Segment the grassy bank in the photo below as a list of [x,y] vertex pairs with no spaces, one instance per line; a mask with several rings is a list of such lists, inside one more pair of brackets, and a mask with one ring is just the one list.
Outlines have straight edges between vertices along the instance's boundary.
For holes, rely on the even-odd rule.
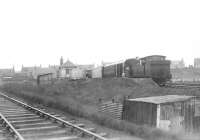
[[42,104],[46,106],[58,109],[62,111],[67,112],[75,116],[82,117],[92,121],[96,123],[116,130],[124,131],[136,136],[141,137],[145,139],[152,140],[178,140],[177,135],[170,134],[157,129],[150,128],[146,126],[140,126],[124,121],[115,120],[111,118],[109,118],[101,114],[100,114],[95,110],[88,109],[88,105],[83,104],[79,102],[73,98],[69,96],[67,97],[69,98],[61,98],[63,97],[63,93],[58,91],[53,93],[49,94],[46,93],[49,87],[47,86],[38,87],[34,85],[26,83],[27,84],[11,83],[9,84],[5,84],[5,85],[1,87],[1,90],[10,94],[10,95],[14,95],[29,101],[29,102]]

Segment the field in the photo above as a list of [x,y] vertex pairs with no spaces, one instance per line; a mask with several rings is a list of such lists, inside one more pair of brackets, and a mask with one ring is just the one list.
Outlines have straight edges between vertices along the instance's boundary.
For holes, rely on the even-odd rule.
[[138,126],[134,124],[123,121],[120,121],[109,118],[97,112],[97,108],[99,97],[104,101],[112,100],[110,99],[114,98],[122,102],[124,96],[128,96],[132,98],[157,95],[176,94],[180,94],[199,95],[199,90],[195,89],[179,89],[161,88],[150,79],[138,79],[116,78],[109,78],[105,79],[92,79],[76,81],[70,81],[64,80],[55,82],[53,85],[49,85],[37,86],[31,82],[21,83],[9,83],[5,84],[0,88],[4,91],[27,100],[33,103],[39,103],[49,107],[55,108],[69,113],[75,116],[82,117],[92,121],[96,123],[116,130],[125,131],[133,135],[146,139],[150,139],[154,140],[163,138],[168,139],[178,139],[177,135],[167,133],[157,129],[150,128],[146,126]]

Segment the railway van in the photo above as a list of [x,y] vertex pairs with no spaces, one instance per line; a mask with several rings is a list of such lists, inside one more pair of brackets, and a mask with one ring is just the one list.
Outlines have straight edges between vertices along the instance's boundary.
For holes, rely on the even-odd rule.
[[165,56],[157,55],[151,55],[153,56],[148,56],[140,59],[146,64],[144,64],[145,68],[145,72],[146,76],[150,77],[156,82],[160,84],[164,84],[171,79],[172,75],[171,77],[170,66],[170,62],[168,59],[167,61]]

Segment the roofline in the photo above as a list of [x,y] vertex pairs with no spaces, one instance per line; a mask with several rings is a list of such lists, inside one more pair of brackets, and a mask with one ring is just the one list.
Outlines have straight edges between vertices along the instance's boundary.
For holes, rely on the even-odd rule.
[[162,97],[169,96],[171,95],[165,95],[163,96],[155,96],[145,97],[130,99],[128,99],[128,101],[141,102],[145,103],[158,104],[156,105],[161,104],[170,103],[182,101],[185,101],[192,98],[196,97],[198,96],[194,96],[182,95],[177,95],[175,96],[185,97],[189,97],[186,99],[180,99],[163,102],[165,101],[162,102],[158,102],[160,103],[154,101],[150,101],[140,100],[139,99],[143,98],[147,98],[156,97],[154,98],[158,97]]
[[103,65],[103,67],[105,67],[118,64],[123,63],[127,60],[125,59],[126,60],[115,61],[117,62],[112,62],[108,64]]
[[38,76],[41,76],[53,74],[52,72],[50,73],[38,74]]
[[139,59],[144,59],[150,57],[156,56],[165,57],[166,59],[166,56],[162,55],[148,55],[150,56],[146,56],[144,57]]

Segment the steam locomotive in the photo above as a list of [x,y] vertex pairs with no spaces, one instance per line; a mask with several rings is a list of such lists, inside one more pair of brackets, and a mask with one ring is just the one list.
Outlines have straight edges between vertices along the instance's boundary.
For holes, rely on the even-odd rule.
[[165,83],[171,79],[170,66],[170,61],[168,60],[166,60],[166,56],[158,55],[151,55],[153,56],[149,56],[142,58],[138,59],[136,58],[128,59],[118,62],[110,64],[104,65],[102,68],[102,78],[109,77],[120,77],[139,78],[151,78],[157,83],[161,85]]

